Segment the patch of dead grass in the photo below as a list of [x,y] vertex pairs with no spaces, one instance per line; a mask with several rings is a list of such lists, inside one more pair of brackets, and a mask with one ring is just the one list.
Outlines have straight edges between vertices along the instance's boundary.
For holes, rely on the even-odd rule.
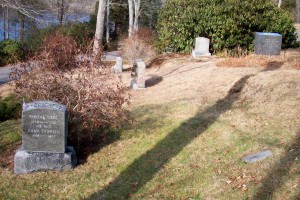
[[258,55],[254,55],[254,54],[243,57],[228,57],[222,60],[218,63],[217,64],[218,67],[232,67],[236,68],[251,67],[265,68],[267,70],[272,70],[280,68],[296,69],[300,70],[300,50],[294,49],[292,50],[286,50],[282,52],[280,56],[272,56]]

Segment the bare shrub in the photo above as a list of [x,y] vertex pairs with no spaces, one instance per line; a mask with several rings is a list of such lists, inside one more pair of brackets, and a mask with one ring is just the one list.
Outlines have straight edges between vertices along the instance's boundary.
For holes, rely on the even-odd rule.
[[[30,101],[41,100],[49,100],[58,102],[67,106],[69,114],[69,139],[74,142],[79,142],[83,138],[90,135],[93,131],[100,129],[104,134],[112,128],[120,128],[124,122],[128,119],[128,111],[122,106],[129,103],[129,96],[125,90],[125,86],[121,81],[120,77],[112,73],[110,68],[100,65],[92,64],[93,61],[78,61],[75,68],[72,59],[75,54],[75,47],[73,42],[69,43],[67,48],[63,37],[59,35],[58,38],[52,38],[56,41],[63,41],[61,42],[55,42],[46,39],[43,47],[45,50],[39,57],[42,63],[40,67],[32,68],[29,72],[26,67],[15,69],[15,74],[20,77],[16,82],[16,93]],[[67,54],[57,58],[59,52]],[[47,47],[51,47],[52,52],[47,52]],[[58,46],[52,47],[50,43],[54,43]],[[66,41],[71,41],[69,37],[66,37]]]
[[76,65],[76,61],[75,57],[76,53],[76,43],[74,39],[70,36],[65,36],[58,32],[57,34],[51,35],[46,36],[41,47],[40,51],[40,55],[38,57],[39,60],[43,60],[47,66],[52,68],[53,69],[67,69]]
[[146,28],[140,28],[139,31],[132,36],[123,40],[122,43],[123,44],[121,52],[124,58],[128,60],[131,64],[133,64],[135,60],[140,58],[144,60],[151,59],[151,57],[155,56],[156,54],[154,46],[154,43],[156,39],[156,35],[155,32],[150,29]]

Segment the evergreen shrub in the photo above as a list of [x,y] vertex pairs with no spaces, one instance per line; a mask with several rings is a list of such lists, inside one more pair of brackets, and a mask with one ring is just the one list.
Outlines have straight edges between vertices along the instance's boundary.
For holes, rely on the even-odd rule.
[[6,65],[12,63],[14,63],[21,60],[23,57],[23,52],[21,46],[18,42],[8,39],[0,42],[0,66]]
[[16,118],[20,116],[21,110],[21,102],[19,98],[18,99],[16,95],[10,95],[10,96],[3,98],[0,97],[0,121],[4,121],[12,118]]
[[294,24],[291,14],[284,10],[277,8],[270,0],[247,0],[249,1],[240,0],[169,0],[161,10],[159,16],[157,29],[158,29],[159,38],[158,47],[160,51],[181,52],[190,53],[194,45],[196,37],[208,37],[211,41],[211,51],[215,52],[223,50],[227,50],[236,51],[241,48],[244,52],[252,51],[255,32],[276,32],[282,34],[283,38],[283,47],[294,47],[297,45]]

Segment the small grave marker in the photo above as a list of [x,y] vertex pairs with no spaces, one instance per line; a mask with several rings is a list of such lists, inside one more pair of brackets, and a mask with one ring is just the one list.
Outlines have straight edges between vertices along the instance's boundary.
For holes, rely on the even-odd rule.
[[263,151],[253,154],[247,156],[243,158],[244,161],[248,163],[251,163],[263,160],[273,155],[272,152],[267,150],[268,151]]
[[70,169],[74,167],[77,161],[75,151],[73,147],[67,146],[67,134],[68,130],[67,119],[67,110],[65,106],[51,101],[35,101],[37,102],[28,103],[23,105],[22,118],[22,147],[16,152],[14,160],[15,162],[15,166],[14,170],[16,174],[20,174],[43,170],[56,169],[54,170]]
[[196,39],[195,48],[192,52],[192,56],[195,58],[197,58],[203,56],[211,56],[211,53],[209,51],[209,46],[210,40],[207,38],[203,37],[199,37],[197,38]]
[[277,33],[272,33],[256,32],[255,37],[255,45],[254,52],[255,54],[268,55],[280,55],[281,49],[282,39],[282,35],[281,35]]
[[145,62],[141,59],[137,59],[134,64],[132,68],[132,72],[131,73],[132,77],[131,82],[130,84],[133,89],[138,89],[145,88],[145,72],[146,66]]
[[123,69],[123,65],[122,58],[121,57],[117,57],[116,59],[116,63],[113,68],[115,73],[121,73]]
[[145,62],[141,59],[137,59],[139,60],[136,60],[137,66],[137,82],[138,88],[145,88],[145,74],[146,66]]

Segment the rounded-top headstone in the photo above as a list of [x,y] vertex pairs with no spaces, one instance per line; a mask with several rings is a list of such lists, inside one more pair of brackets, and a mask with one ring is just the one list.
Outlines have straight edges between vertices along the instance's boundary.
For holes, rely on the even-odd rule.
[[195,48],[192,52],[192,56],[195,58],[202,56],[211,56],[211,52],[210,54],[209,49],[210,40],[207,38],[203,37],[200,37],[196,38]]
[[114,65],[114,69],[115,73],[121,73],[123,70],[123,62],[121,57],[117,57],[116,60],[116,64]]

